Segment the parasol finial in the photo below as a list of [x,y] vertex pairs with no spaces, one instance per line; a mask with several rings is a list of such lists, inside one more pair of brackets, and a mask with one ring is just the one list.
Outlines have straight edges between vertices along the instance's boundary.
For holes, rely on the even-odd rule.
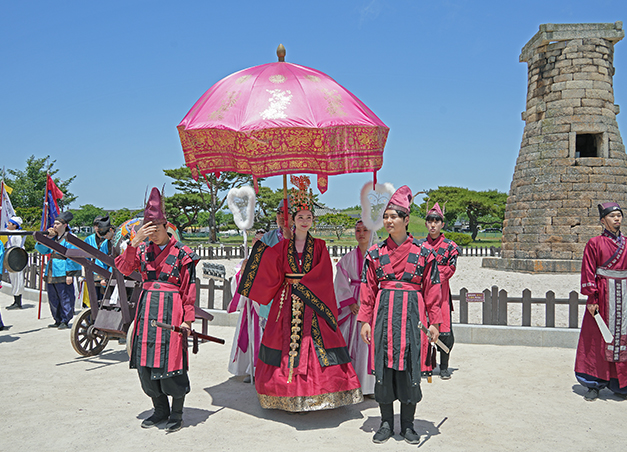
[[286,50],[282,43],[278,45],[277,50],[278,61],[280,62],[284,62],[285,60]]

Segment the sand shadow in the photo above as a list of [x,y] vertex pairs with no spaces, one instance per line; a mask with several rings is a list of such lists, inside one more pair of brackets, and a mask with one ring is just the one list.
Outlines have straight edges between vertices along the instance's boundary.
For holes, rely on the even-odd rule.
[[[206,422],[209,417],[223,410],[223,407],[214,411],[184,406],[183,413],[183,430],[187,427],[194,427]],[[149,418],[153,413],[153,408],[140,413],[136,418],[142,420]],[[156,425],[159,430],[165,430],[166,420]]]
[[128,363],[129,358],[125,348],[120,350],[107,349],[97,355],[88,357],[80,356],[77,357],[73,360],[56,364],[56,366],[62,366],[66,365],[86,362],[94,364],[97,366],[85,369],[87,371],[97,370],[106,367],[123,363]]
[[[432,437],[440,434],[440,428],[448,418],[444,417],[437,425],[433,422],[422,419],[414,419],[414,429],[420,436],[420,442],[417,447],[422,447]],[[360,428],[364,432],[374,435],[380,426],[381,422],[381,416],[369,416],[364,422]],[[396,431],[400,430],[400,414],[395,414],[395,421]],[[398,433],[391,437],[395,440],[404,442],[404,438]]]
[[334,428],[349,420],[365,418],[361,411],[379,406],[373,399],[367,398],[360,404],[341,407],[335,409],[306,412],[293,413],[280,410],[264,409],[260,406],[254,386],[249,383],[243,383],[241,377],[233,377],[228,380],[217,385],[203,389],[211,396],[213,405],[227,408],[244,413],[257,418],[270,420],[290,426],[299,431]]
[[8,335],[4,335],[0,336],[0,343],[11,343],[16,341],[20,339],[21,338],[17,336],[13,336],[9,334]]
[[[602,400],[604,401],[611,400],[626,401],[627,398],[621,396],[606,388],[599,390],[598,400]],[[588,388],[580,384],[574,384],[572,387],[572,392],[577,395],[581,397],[584,402],[583,396],[588,392]]]

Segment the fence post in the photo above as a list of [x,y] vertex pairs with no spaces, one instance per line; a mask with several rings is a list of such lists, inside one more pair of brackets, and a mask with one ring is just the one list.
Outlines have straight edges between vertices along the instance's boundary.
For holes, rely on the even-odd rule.
[[227,310],[229,304],[232,299],[231,288],[232,277],[223,282],[222,308],[223,310]]
[[571,291],[569,295],[569,328],[578,328],[578,320],[579,298],[577,291]]
[[522,296],[522,326],[531,326],[531,291],[528,289],[524,289]]
[[459,319],[460,324],[467,324],[468,322],[468,303],[466,298],[468,291],[467,289],[463,288],[460,291],[460,302],[459,306],[460,314],[460,321]]
[[555,327],[555,295],[553,291],[548,291],[546,294],[546,304],[545,323],[546,327]]
[[492,306],[491,325],[498,325],[498,295],[499,291],[497,286],[492,286],[492,291],[491,298]]
[[498,298],[498,318],[497,325],[507,325],[508,321],[508,293],[504,290],[500,290]]
[[487,325],[491,325],[492,315],[492,293],[489,289],[485,289],[483,293],[484,293],[484,300],[482,316],[482,324]]
[[215,295],[215,281],[211,278],[210,277],[208,284],[208,309],[214,309]]

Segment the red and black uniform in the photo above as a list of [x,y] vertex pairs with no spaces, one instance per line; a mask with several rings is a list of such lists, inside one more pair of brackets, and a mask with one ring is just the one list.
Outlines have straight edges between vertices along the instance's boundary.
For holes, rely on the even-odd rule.
[[[437,264],[441,283],[442,304],[441,308],[442,320],[439,329],[440,334],[439,338],[451,351],[454,344],[454,338],[451,319],[453,308],[452,298],[449,281],[455,272],[460,249],[455,242],[440,234],[435,240],[429,236],[419,241],[420,245],[425,248],[430,250]],[[440,351],[440,369],[448,369],[449,355],[438,347]],[[426,338],[422,332],[424,342]]]
[[190,389],[187,375],[188,361],[186,346],[182,341],[182,336],[177,333],[150,325],[152,320],[179,326],[185,321],[193,322],[195,318],[196,289],[195,284],[195,267],[200,258],[188,247],[180,243],[173,236],[163,249],[153,243],[148,244],[144,243],[136,248],[129,245],[123,254],[116,258],[116,266],[124,275],[129,275],[136,270],[140,271],[143,281],[143,290],[137,307],[132,338],[132,350],[129,367],[138,369],[144,391],[151,397],[155,397],[155,385],[149,382],[160,380],[161,392],[174,397],[183,397]]
[[588,310],[584,313],[576,355],[575,370],[577,380],[584,386],[591,389],[601,389],[606,387],[618,394],[627,395],[627,241],[622,234],[615,235],[605,229],[602,234],[589,240],[584,250],[581,274],[581,293],[589,298],[587,304],[598,304],[598,311],[615,339],[610,344],[604,341],[595,319]]
[[441,293],[438,268],[430,251],[409,235],[404,243],[397,245],[390,237],[385,241],[370,248],[366,257],[360,293],[361,304],[357,321],[370,323],[372,330],[372,338],[371,342],[374,374],[376,379],[375,390],[375,398],[381,405],[390,404],[397,399],[403,404],[415,405],[423,397],[420,389],[421,369],[421,340],[418,322],[426,326],[432,323],[441,323],[440,303]]

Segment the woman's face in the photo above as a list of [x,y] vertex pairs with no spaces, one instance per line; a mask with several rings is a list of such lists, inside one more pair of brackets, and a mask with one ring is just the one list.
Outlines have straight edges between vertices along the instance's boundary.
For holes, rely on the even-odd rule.
[[397,210],[389,209],[384,212],[383,218],[384,226],[386,230],[390,235],[401,234],[406,234],[406,226],[409,222],[409,217],[401,218],[396,211]]
[[366,228],[362,222],[360,222],[356,224],[355,229],[355,237],[359,245],[366,245],[369,243],[370,239],[371,231],[370,231]]
[[297,231],[306,232],[310,229],[313,223],[313,215],[311,211],[307,210],[301,210],[296,213],[294,217],[294,222]]

